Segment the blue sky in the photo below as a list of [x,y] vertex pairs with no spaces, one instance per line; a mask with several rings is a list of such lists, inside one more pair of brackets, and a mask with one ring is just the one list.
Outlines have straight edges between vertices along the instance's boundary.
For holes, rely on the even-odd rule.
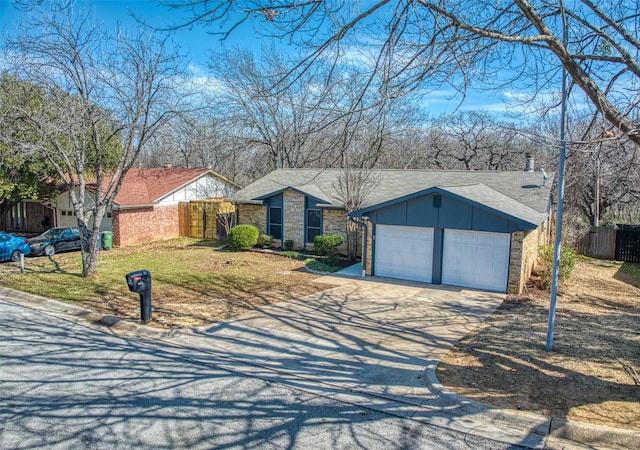
[[[148,0],[77,0],[77,6],[86,7],[95,13],[95,17],[108,29],[135,27],[141,26],[133,16],[137,17],[155,27],[164,27],[179,22],[185,17],[182,11],[171,10],[160,6],[157,2]],[[249,24],[237,29],[226,41],[221,41],[219,36],[211,34],[200,23],[174,32],[174,40],[181,47],[181,52],[187,54],[194,74],[201,77],[206,76],[208,55],[236,45],[258,51],[264,45],[272,45],[273,42],[256,34]],[[505,103],[510,97],[514,99],[520,94],[507,90],[500,93],[470,91],[460,110],[483,110],[499,115],[514,107]],[[459,104],[459,100],[452,100],[453,91],[442,90],[437,92],[430,92],[419,100],[421,106],[434,115],[452,112]],[[17,10],[13,5],[12,0],[0,0],[1,32],[3,36],[7,33],[11,33],[28,12]]]
[[[180,20],[179,12],[160,7],[156,1],[142,0],[77,0],[77,6],[86,8],[95,14],[96,19],[108,29],[114,30],[118,27],[126,28],[141,26],[134,17],[135,16],[148,23],[152,26],[163,27]],[[234,35],[233,42],[221,42],[219,37],[211,35],[201,26],[194,26],[187,29],[182,29],[175,31],[174,36],[175,40],[194,63],[204,68],[207,60],[207,54],[211,49],[218,50],[225,46],[239,44],[259,47],[261,40],[254,38],[247,33]],[[12,0],[0,0],[0,11],[2,34],[6,32],[11,33],[24,17],[30,13],[15,9]]]

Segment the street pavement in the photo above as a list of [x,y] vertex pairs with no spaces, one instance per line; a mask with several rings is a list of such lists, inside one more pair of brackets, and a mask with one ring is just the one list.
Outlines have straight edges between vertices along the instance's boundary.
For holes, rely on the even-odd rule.
[[0,449],[194,449],[217,448],[242,449],[338,449],[355,448],[378,449],[422,448],[429,449],[505,449],[513,446],[488,439],[435,426],[424,426],[421,422],[393,416],[310,392],[220,368],[226,362],[209,355],[142,337],[122,337],[86,327],[80,323],[0,300]]

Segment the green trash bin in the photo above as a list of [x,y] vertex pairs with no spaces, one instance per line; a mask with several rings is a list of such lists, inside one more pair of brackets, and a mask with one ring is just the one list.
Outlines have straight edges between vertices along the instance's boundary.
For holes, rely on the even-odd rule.
[[106,231],[102,233],[102,246],[103,250],[108,250],[112,249],[113,239],[113,233],[110,231]]

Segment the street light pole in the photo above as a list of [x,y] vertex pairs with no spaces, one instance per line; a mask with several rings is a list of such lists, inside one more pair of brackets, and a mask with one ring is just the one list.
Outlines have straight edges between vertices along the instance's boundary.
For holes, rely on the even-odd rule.
[[[558,194],[554,243],[553,265],[549,315],[546,345],[546,351],[551,351],[553,343],[553,336],[555,324],[555,316],[557,297],[558,277],[560,256],[561,252],[561,243],[563,208],[565,177],[566,147],[567,103],[567,95],[568,73],[563,66],[562,77],[562,86],[560,136],[560,150],[559,161]],[[565,12],[562,0],[559,1],[562,17],[563,39],[563,44],[566,48],[568,44],[568,32]]]

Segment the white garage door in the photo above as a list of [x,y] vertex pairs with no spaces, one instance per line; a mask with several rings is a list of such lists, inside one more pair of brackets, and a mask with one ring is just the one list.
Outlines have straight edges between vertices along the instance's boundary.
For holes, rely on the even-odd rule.
[[433,228],[383,225],[376,225],[375,265],[375,275],[416,281],[431,282],[432,276],[433,242]]
[[508,273],[510,246],[510,234],[473,231],[454,230],[444,229],[442,283],[452,285],[503,292],[507,290]]

